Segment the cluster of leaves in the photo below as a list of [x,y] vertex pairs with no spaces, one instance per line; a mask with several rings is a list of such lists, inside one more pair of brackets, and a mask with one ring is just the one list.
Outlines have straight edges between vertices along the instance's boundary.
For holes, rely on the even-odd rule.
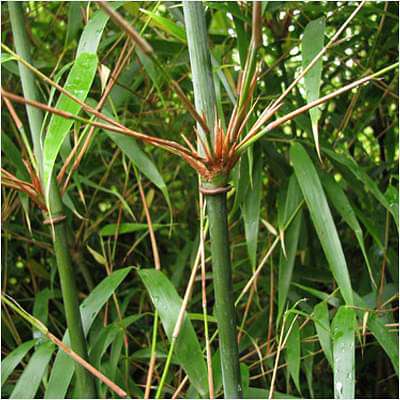
[[[275,396],[348,397],[357,396],[398,398],[398,168],[398,72],[393,70],[368,85],[343,94],[310,113],[302,115],[272,131],[246,150],[231,176],[234,189],[229,196],[234,287],[240,324],[241,373],[246,397],[266,397],[273,381]],[[157,360],[153,385],[158,383],[192,266],[196,263],[199,241],[198,177],[182,160],[134,139],[96,128],[78,169],[74,170],[64,194],[70,241],[82,303],[82,318],[92,364],[134,397],[143,397],[151,349],[155,307],[163,324],[158,327]],[[83,87],[74,88],[88,105],[96,106],[128,38],[98,5],[83,2],[26,2],[26,28],[32,43],[33,66],[65,88],[74,69]],[[2,187],[2,290],[13,297],[60,338],[65,334],[64,313],[50,231],[43,224],[42,212],[22,193]],[[355,6],[344,2],[264,2],[262,8],[261,72],[255,94],[258,99],[252,123],[297,75],[345,21]],[[377,71],[397,61],[398,3],[365,3],[342,36],[291,94],[278,112],[278,117],[373,71]],[[132,129],[179,142],[182,134],[194,140],[193,120],[167,79],[150,57],[136,47],[112,89],[102,111]],[[2,314],[2,341],[3,349],[2,388],[4,396],[61,398],[74,393],[73,372],[75,363],[4,307]],[[207,22],[219,118],[224,128],[236,101],[236,82],[245,63],[251,37],[251,4],[228,2],[207,2]],[[112,4],[150,44],[170,77],[193,99],[190,66],[180,2],[124,2]],[[180,389],[180,397],[208,396],[204,322],[199,274],[189,303],[167,379],[165,396],[171,396],[188,375],[190,381]],[[5,106],[2,110],[2,167],[23,180],[30,176],[23,160],[29,160],[29,148]],[[55,169],[58,174],[75,144],[83,142],[89,129],[83,121],[56,120],[49,113],[43,132],[68,132],[60,149],[48,148],[48,158],[56,160]],[[2,88],[21,94],[17,62],[2,53]],[[138,185],[140,173],[161,256],[161,271],[155,271],[149,230]],[[44,103],[78,114],[53,88],[38,79]],[[216,331],[210,261],[207,257],[206,287],[210,336]],[[221,394],[221,377],[217,341],[211,343],[215,394]],[[14,48],[7,9],[2,2],[2,44]],[[98,63],[78,65],[82,48],[98,56]],[[15,106],[25,130],[29,131],[24,106]],[[111,397],[107,387],[98,382],[99,394]],[[240,295],[253,275],[255,281],[247,294]],[[314,148],[317,141],[321,160]]]

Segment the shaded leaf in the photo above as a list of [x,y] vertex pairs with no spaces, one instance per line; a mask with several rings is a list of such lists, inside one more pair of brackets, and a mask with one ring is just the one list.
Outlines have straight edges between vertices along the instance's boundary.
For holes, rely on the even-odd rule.
[[[302,51],[301,49],[303,71],[324,47],[325,17],[321,17],[308,23],[304,31],[302,42]],[[321,56],[318,61],[314,65],[307,73],[304,77],[304,81],[305,85],[307,102],[310,103],[319,98],[321,81],[322,67],[323,60]],[[321,158],[320,154],[318,132],[318,121],[320,117],[320,110],[316,107],[309,110],[311,121],[314,140],[319,158]]]
[[[300,231],[302,216],[302,212],[299,211],[287,229],[283,239],[286,252],[286,257],[282,249],[281,251],[279,265],[278,292],[278,305],[277,322],[279,323],[284,311],[288,292],[292,278],[293,269]],[[278,223],[281,233],[289,219],[299,206],[303,198],[300,188],[294,175],[292,175],[290,179],[285,203],[284,206],[284,210],[280,212],[282,221]]]
[[362,230],[359,224],[355,213],[346,195],[341,187],[332,177],[328,175],[323,175],[322,181],[328,196],[336,209],[345,221],[350,227],[354,232],[362,252],[369,274],[373,287],[376,288],[377,286],[375,281],[373,275],[371,267],[367,253],[365,247]]
[[255,159],[252,175],[253,186],[248,191],[242,207],[242,213],[244,221],[246,241],[250,261],[253,268],[256,268],[256,262],[258,238],[260,214],[260,208],[262,184],[262,173],[263,167],[262,158],[259,152],[255,152]]
[[[297,318],[295,322],[294,322],[286,343],[286,349],[285,353],[286,359],[288,366],[288,370],[293,380],[298,391],[301,392],[300,387],[300,358],[301,354],[300,339],[299,323]],[[287,326],[291,326],[294,315],[291,313],[287,321]]]
[[35,345],[36,341],[35,339],[27,341],[21,344],[17,347],[10,353],[6,357],[2,359],[1,364],[1,385],[3,385],[14,370],[23,359],[33,346]]
[[316,170],[309,156],[301,144],[296,143],[291,147],[290,154],[297,179],[310,212],[311,218],[333,275],[340,289],[342,295],[348,305],[353,304],[352,290],[349,273],[343,251],[335,225],[320,181]]
[[333,358],[331,338],[331,333],[329,317],[329,313],[326,301],[324,301],[315,306],[313,312],[313,319],[321,347],[328,361],[333,369]]

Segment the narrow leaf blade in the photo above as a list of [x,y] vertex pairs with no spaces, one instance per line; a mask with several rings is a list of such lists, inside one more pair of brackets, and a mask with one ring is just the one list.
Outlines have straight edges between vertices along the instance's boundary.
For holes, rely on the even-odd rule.
[[349,273],[343,251],[335,225],[320,181],[316,170],[309,156],[301,144],[295,142],[290,151],[291,159],[294,167],[295,173],[307,204],[315,228],[329,265],[333,275],[340,289],[342,295],[348,305],[353,305],[353,295]]
[[[324,45],[325,19],[326,18],[322,17],[308,23],[304,31],[304,35],[302,41],[302,59],[303,69],[305,69],[315,57],[320,52]],[[307,102],[309,103],[319,98],[321,81],[322,67],[322,56],[304,77],[304,81],[305,85]],[[315,145],[320,159],[320,153],[318,131],[318,122],[320,115],[318,108],[309,109]]]
[[48,341],[41,344],[33,354],[17,383],[10,397],[13,399],[30,399],[34,398],[38,389],[43,376],[45,374],[47,366],[53,353],[55,347],[53,343]]
[[340,306],[332,322],[334,367],[334,393],[336,399],[349,399],[354,398],[355,390],[355,339],[356,317],[354,309],[344,306]]
[[[44,143],[43,154],[43,179],[46,190],[46,198],[48,194],[50,181],[57,156],[65,139],[73,124],[73,120],[63,118],[62,116],[53,115],[50,121],[46,136]],[[82,101],[85,100],[92,85],[95,76],[98,60],[96,54],[90,53],[82,53],[77,58],[68,76],[64,89]],[[62,93],[56,105],[57,109],[76,115],[80,112],[81,106]]]
[[[178,317],[182,302],[174,287],[167,277],[160,271],[152,269],[144,269],[139,271],[139,275],[147,289],[154,305],[158,311],[164,328],[169,340],[172,340],[173,331]],[[179,363],[188,375],[190,380],[202,396],[206,396],[208,392],[207,370],[198,339],[189,319],[186,314],[176,343],[175,354]]]

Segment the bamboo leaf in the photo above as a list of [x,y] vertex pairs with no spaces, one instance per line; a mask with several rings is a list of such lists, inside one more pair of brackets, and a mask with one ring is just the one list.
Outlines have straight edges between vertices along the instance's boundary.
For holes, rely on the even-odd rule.
[[315,350],[315,342],[311,339],[315,334],[314,328],[311,324],[307,324],[301,332],[304,339],[302,342],[302,353],[304,358],[303,361],[303,367],[306,377],[308,387],[309,389],[311,399],[314,397],[313,382],[313,370],[314,356],[313,354]]
[[53,353],[55,347],[53,343],[49,341],[46,341],[38,346],[37,350],[34,353],[24,371],[18,380],[10,398],[15,399],[30,399],[34,398],[39,387],[41,381],[46,371],[47,366]]
[[155,14],[155,13],[142,8],[140,11],[145,14],[151,17],[151,23],[177,39],[182,43],[186,43],[186,37],[184,28],[180,26],[168,19],[159,15]]
[[[283,238],[286,251],[286,257],[282,249],[280,254],[278,286],[278,305],[277,322],[279,322],[283,314],[290,285],[292,278],[295,257],[297,249],[302,217],[302,212],[300,211],[295,217],[287,229],[285,236]],[[279,226],[281,233],[284,226],[288,221],[290,217],[298,207],[303,198],[300,188],[296,178],[293,174],[289,180],[289,184],[285,203],[281,212],[278,211],[278,215],[281,215],[281,221],[279,222]]]
[[81,9],[82,5],[80,1],[76,1],[68,3],[68,21],[66,38],[65,43],[67,45],[75,38],[78,32],[82,25],[82,20]]
[[[66,119],[60,116],[53,115],[50,121],[46,136],[44,141],[43,156],[43,180],[47,197],[49,190],[50,181],[57,156],[61,148],[63,142],[73,124],[73,120]],[[88,53],[81,53],[76,59],[74,64],[68,76],[64,89],[76,97],[80,100],[85,100],[92,85],[95,76],[98,60],[96,54]],[[76,115],[80,112],[81,106],[62,93],[56,105],[57,109]]]
[[256,263],[257,249],[259,226],[262,183],[262,172],[263,166],[261,154],[257,153],[253,171],[253,187],[248,191],[242,208],[245,230],[246,242],[250,261],[252,268],[256,268]]
[[[101,9],[95,13],[93,15],[86,26],[80,38],[78,47],[77,52],[77,56],[83,53],[96,53],[105,27],[110,17],[110,16]],[[110,7],[115,10],[121,6],[125,2],[117,1],[109,4]]]
[[331,338],[331,331],[329,319],[329,315],[327,303],[324,301],[315,306],[313,312],[313,319],[321,347],[328,361],[333,369],[333,358]]
[[354,309],[344,306],[340,306],[333,320],[332,325],[333,350],[334,362],[334,391],[335,399],[350,399],[354,398],[355,392],[355,338],[356,318]]
[[[160,271],[152,269],[143,269],[139,271],[139,275],[147,289],[154,305],[158,311],[165,331],[170,341],[172,340],[172,336],[182,303],[182,301],[175,289],[167,277]],[[190,380],[197,390],[202,396],[206,396],[208,392],[207,370],[198,339],[189,319],[186,314],[182,325],[180,333],[177,339],[175,350],[175,355],[178,362],[188,375]]]
[[[80,307],[83,329],[86,336],[96,317],[102,308],[128,274],[132,269],[132,267],[127,267],[116,271],[99,283],[86,299],[82,303]],[[59,350],[55,359],[47,388],[45,394],[45,399],[54,398],[65,398],[75,367],[75,363],[70,357],[60,350]],[[70,342],[68,331],[66,331],[62,341],[69,346]]]
[[[308,23],[304,31],[302,42],[302,49],[301,51],[303,71],[317,55],[321,51],[324,46],[325,18],[321,17]],[[306,92],[306,98],[308,103],[309,103],[319,98],[321,81],[322,67],[322,56],[304,77],[304,81]],[[315,144],[319,158],[321,158],[320,153],[318,133],[318,121],[320,117],[320,112],[317,107],[309,110],[312,126],[312,130]]]
[[335,225],[320,181],[316,170],[310,158],[302,145],[296,143],[291,147],[290,154],[291,158],[298,181],[309,209],[312,220],[332,273],[340,289],[342,295],[348,305],[353,304],[352,288],[346,262],[343,251]]
[[365,260],[373,288],[377,287],[376,283],[374,279],[370,263],[365,247],[362,230],[359,224],[355,213],[346,195],[340,185],[329,175],[323,175],[322,181],[328,196],[336,209],[345,221],[354,232]]
[[[300,384],[300,359],[301,353],[299,324],[297,318],[293,325],[287,340],[285,354],[288,366],[288,370],[293,380],[298,391],[301,393]],[[290,314],[290,317],[287,322],[287,326],[290,326],[294,316],[293,314]]]
[[17,347],[1,361],[1,384],[2,387],[14,370],[19,364],[36,343],[37,341],[35,339],[27,341],[21,344]]
[[[48,288],[46,288],[36,293],[35,298],[32,314],[35,318],[41,321],[45,325],[47,325],[48,315],[48,305],[49,299],[53,297],[53,292]],[[34,338],[38,338],[43,335],[33,325],[33,334]]]

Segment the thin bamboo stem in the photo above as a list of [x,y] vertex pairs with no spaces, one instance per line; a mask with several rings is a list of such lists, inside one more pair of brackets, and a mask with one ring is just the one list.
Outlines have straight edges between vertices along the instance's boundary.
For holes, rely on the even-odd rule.
[[221,193],[216,195],[210,195],[206,196],[208,216],[210,225],[210,232],[214,287],[216,316],[218,324],[220,350],[221,356],[221,362],[224,390],[224,394],[226,398],[242,398],[242,393],[238,346],[236,338],[236,314],[234,302],[229,239],[228,228],[226,198],[226,193]]
[[[68,247],[65,220],[53,225],[53,245],[57,263],[68,329],[70,336],[72,350],[84,359],[88,359],[87,347],[83,331],[78,299],[78,294],[71,257]],[[14,2],[8,2],[10,17],[16,50],[18,55],[30,62],[29,41],[25,29],[22,3]],[[40,134],[43,120],[41,110],[27,107],[28,118],[30,126],[34,154],[41,174],[43,163],[42,150]],[[78,396],[82,398],[96,398],[96,392],[94,380],[90,373],[81,365],[76,363],[77,389]],[[25,98],[35,101],[39,98],[33,74],[27,67],[19,63],[19,67],[23,90]],[[60,193],[54,178],[51,182],[49,201],[49,210],[53,218],[64,214]]]
[[[242,398],[242,392],[238,346],[236,338],[236,315],[234,303],[227,215],[226,193],[205,194],[210,230],[211,248],[216,314],[218,325],[224,393],[225,398]],[[198,114],[205,115],[209,131],[213,132],[216,125],[216,109],[215,90],[212,78],[210,57],[204,7],[201,2],[193,2],[183,1],[185,25],[188,43],[194,90],[195,103]],[[211,185],[211,189],[226,185],[226,177],[221,176]],[[214,145],[218,142],[212,137],[211,141]]]

